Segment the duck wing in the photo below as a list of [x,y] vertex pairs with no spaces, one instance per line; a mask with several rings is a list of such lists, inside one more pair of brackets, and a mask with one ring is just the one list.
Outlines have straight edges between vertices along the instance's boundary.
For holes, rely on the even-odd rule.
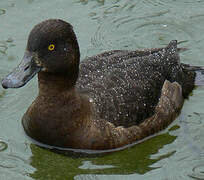
[[85,91],[88,96],[92,99],[96,109],[96,111],[100,118],[104,119],[112,123],[116,126],[120,126],[129,127],[133,125],[137,125],[144,121],[147,118],[154,114],[155,108],[159,100],[161,94],[161,90],[165,80],[169,80],[170,82],[177,81],[178,83],[182,83],[183,73],[179,58],[176,41],[171,41],[167,47],[163,48],[134,51],[117,50],[103,53],[93,57],[85,59],[80,65],[80,74],[76,86],[79,91]]

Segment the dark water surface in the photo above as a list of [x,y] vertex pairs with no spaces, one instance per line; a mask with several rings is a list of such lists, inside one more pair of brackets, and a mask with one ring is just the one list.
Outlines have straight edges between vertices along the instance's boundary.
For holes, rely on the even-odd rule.
[[[158,180],[199,180],[204,179],[204,87],[200,87],[194,90],[192,96],[186,101],[180,116],[165,130],[158,135],[144,142],[122,151],[108,154],[103,156],[90,158],[86,157],[79,157],[65,156],[51,152],[48,150],[40,148],[32,143],[25,135],[21,123],[21,117],[33,100],[37,94],[37,83],[36,78],[20,89],[13,89],[5,90],[0,86],[0,180],[23,180],[27,179],[42,180],[69,180],[73,179],[78,180],[102,180],[106,179],[113,180],[117,179]],[[79,42],[82,58],[96,54],[106,50],[115,49],[131,49],[157,47],[165,46],[170,40],[175,39],[182,42],[180,46],[187,47],[189,50],[181,54],[181,61],[187,63],[204,66],[204,0],[109,0],[81,0],[77,1],[71,0],[46,1],[34,0],[0,0],[0,79],[4,76],[19,63],[24,53],[28,34],[33,26],[43,20],[50,18],[60,18],[70,22],[74,26]]]

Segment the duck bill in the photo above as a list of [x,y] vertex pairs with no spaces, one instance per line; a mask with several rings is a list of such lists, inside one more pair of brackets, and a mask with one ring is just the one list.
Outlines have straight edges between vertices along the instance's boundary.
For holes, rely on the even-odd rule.
[[36,58],[35,54],[30,52],[26,51],[22,61],[21,62],[17,67],[2,80],[2,84],[3,88],[19,88],[23,86],[38,73],[41,69],[41,67],[37,66],[37,64],[35,62],[35,58]]

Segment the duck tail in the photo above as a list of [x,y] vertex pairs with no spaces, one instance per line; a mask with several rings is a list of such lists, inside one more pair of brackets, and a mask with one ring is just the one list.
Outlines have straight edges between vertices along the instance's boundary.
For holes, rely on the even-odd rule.
[[179,53],[189,50],[187,49],[189,48],[182,47],[178,48],[177,49]]
[[195,78],[195,82],[193,83],[197,86],[204,86],[204,66],[194,66],[187,64],[182,64],[182,65],[185,70],[192,71],[196,73]]
[[[184,47],[181,47],[177,48],[177,49],[179,53],[189,50],[188,48]],[[185,41],[179,41],[178,40],[177,45],[187,42],[188,41],[183,40]]]

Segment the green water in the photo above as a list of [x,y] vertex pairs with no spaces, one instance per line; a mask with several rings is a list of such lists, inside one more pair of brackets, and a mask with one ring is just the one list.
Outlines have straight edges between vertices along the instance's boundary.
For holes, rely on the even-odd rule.
[[[4,90],[0,86],[0,180],[23,180],[27,179],[42,180],[99,180],[109,179],[112,180],[118,179],[157,180],[185,180],[204,179],[204,87],[200,87],[194,90],[191,97],[185,101],[184,107],[179,117],[165,130],[158,135],[144,142],[122,151],[109,154],[97,157],[79,157],[65,156],[51,152],[48,150],[40,148],[32,143],[25,135],[21,125],[21,117],[33,100],[37,94],[37,82],[35,78],[24,87],[19,89],[14,89]],[[24,53],[27,37],[29,32],[33,26],[43,20],[50,18],[60,18],[70,22],[73,26],[78,38],[81,52],[82,58],[96,54],[106,50],[115,49],[131,49],[157,47],[166,45],[170,40],[175,39],[183,42],[179,45],[189,49],[181,55],[181,61],[187,63],[198,65],[204,65],[204,60],[203,56],[204,52],[204,0],[106,0],[81,0],[77,1],[71,0],[46,1],[34,0],[0,0],[0,79],[4,76],[19,63]]]

